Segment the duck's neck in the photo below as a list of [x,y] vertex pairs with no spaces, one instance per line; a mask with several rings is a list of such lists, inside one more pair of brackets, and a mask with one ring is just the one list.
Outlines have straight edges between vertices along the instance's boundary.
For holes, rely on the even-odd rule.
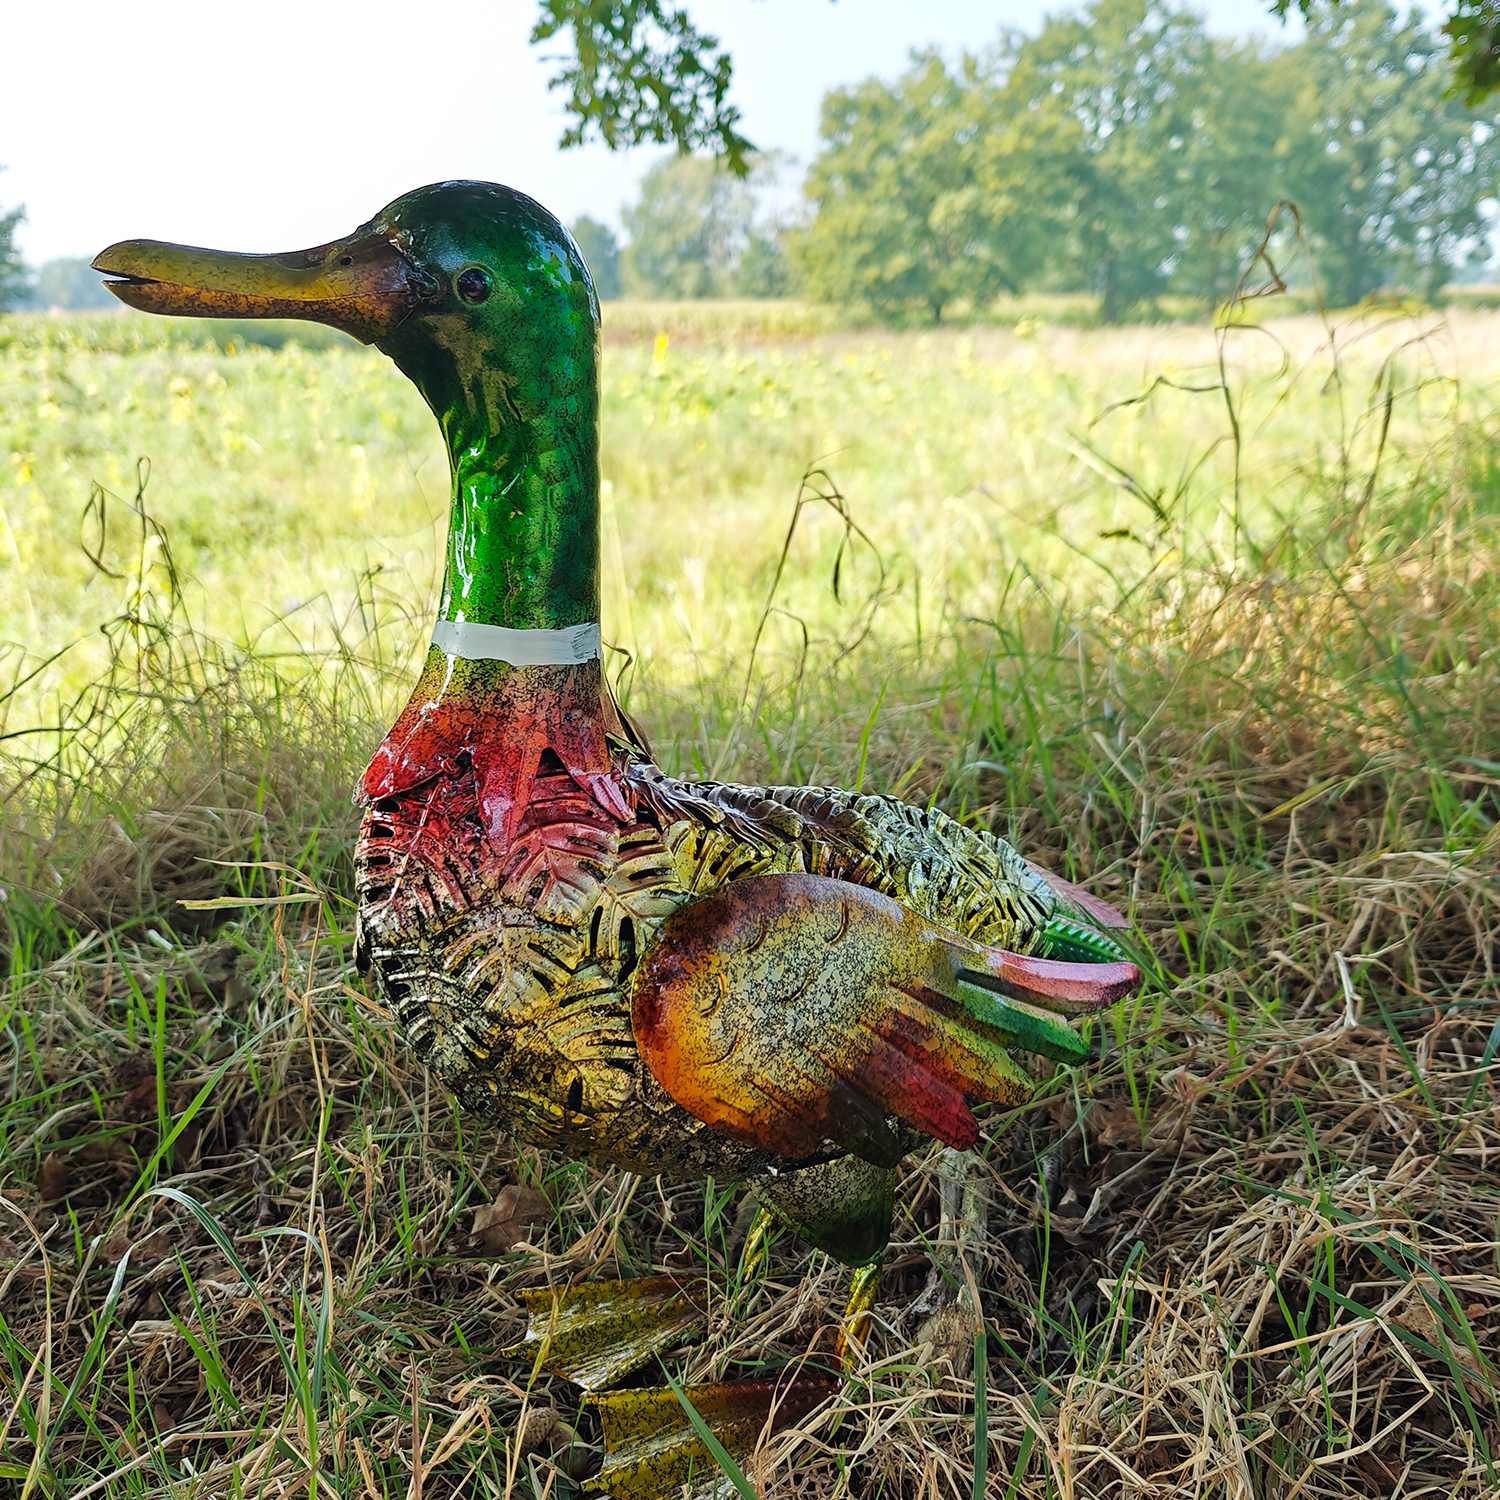
[[445,433],[450,435],[452,494],[443,583],[433,641],[448,654],[466,660],[501,660],[516,666],[583,663],[599,657],[599,531],[597,425],[550,414],[476,432],[467,412],[455,411],[442,416]]
[[520,631],[550,631],[599,623],[599,503],[597,350],[592,326],[552,328],[549,337],[520,338],[505,348],[476,346],[472,329],[456,328],[450,346],[430,327],[424,342],[409,351],[391,351],[434,408],[448,450],[452,480],[452,502],[439,621]]
[[471,329],[456,328],[450,342],[433,319],[408,349],[395,338],[383,346],[418,386],[436,414],[449,451],[453,489],[444,578],[432,648],[412,699],[371,763],[364,785],[371,798],[458,764],[473,767],[492,833],[508,839],[523,808],[542,753],[548,750],[613,813],[624,807],[613,787],[615,763],[608,741],[620,724],[601,671],[599,621],[598,398],[596,324],[580,318],[538,338],[535,330],[476,348]]

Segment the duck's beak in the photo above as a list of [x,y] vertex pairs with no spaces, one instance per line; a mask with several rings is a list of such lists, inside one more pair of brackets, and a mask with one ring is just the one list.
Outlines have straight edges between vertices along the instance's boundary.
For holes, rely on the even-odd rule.
[[387,336],[437,288],[385,235],[365,227],[345,239],[303,251],[263,255],[216,251],[144,239],[121,241],[102,251],[91,264],[108,278],[104,285],[128,306],[153,313],[222,318],[293,318],[326,323],[370,344]]

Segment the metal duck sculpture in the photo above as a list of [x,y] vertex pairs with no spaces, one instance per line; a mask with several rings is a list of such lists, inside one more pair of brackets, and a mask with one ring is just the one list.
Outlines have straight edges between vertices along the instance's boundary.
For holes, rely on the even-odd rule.
[[[357,850],[358,960],[416,1051],[470,1108],[543,1147],[638,1173],[751,1183],[762,1212],[856,1270],[839,1348],[852,1351],[863,1332],[892,1219],[896,1163],[929,1137],[964,1151],[977,1143],[976,1102],[1020,1103],[1034,1084],[1012,1053],[1078,1062],[1087,1051],[1065,1016],[1095,1011],[1135,989],[1140,975],[1105,929],[1123,924],[1114,908],[1031,864],[1002,839],[891,798],[832,789],[687,782],[664,774],[614,702],[600,662],[598,304],[583,257],[562,224],[534,200],[497,184],[460,181],[427,186],[399,198],[345,239],[291,255],[232,255],[142,240],[114,244],[93,262],[123,303],[158,314],[315,319],[377,346],[414,382],[437,416],[452,463],[452,510],[438,622],[416,689],[362,776]],[[594,1485],[623,1497],[661,1495],[688,1477],[706,1495],[721,1480],[672,1390],[603,1391],[689,1335],[702,1310],[690,1284],[659,1278],[526,1294],[539,1362],[597,1394],[607,1453]],[[785,1422],[825,1397],[835,1382],[808,1376],[702,1385],[684,1393],[733,1453],[751,1447],[774,1409]]]

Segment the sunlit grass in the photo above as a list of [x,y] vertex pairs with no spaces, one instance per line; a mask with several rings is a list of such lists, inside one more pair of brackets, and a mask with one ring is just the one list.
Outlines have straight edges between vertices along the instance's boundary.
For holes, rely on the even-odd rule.
[[[912,1311],[936,1228],[931,1164],[906,1172],[868,1360],[837,1411],[770,1442],[746,1471],[771,1496],[971,1496],[981,1442],[992,1496],[1490,1496],[1498,1490],[1500,1271],[1496,1058],[1500,1051],[1500,477],[1493,411],[1500,319],[1342,323],[1280,322],[1225,345],[1237,450],[1219,377],[1212,329],[859,334],[683,321],[642,310],[606,351],[607,635],[637,658],[624,683],[666,766],[748,779],[844,782],[939,802],[1124,905],[1141,931],[1149,985],[1099,1028],[1101,1057],[990,1132],[990,1241],[974,1259],[988,1339],[937,1339]],[[447,481],[428,415],[390,367],[352,346],[227,349],[182,330],[123,319],[0,323],[7,578],[0,614],[11,673],[84,639],[9,701],[5,729],[65,719],[67,731],[8,739],[0,833],[0,1032],[0,1485],[47,1495],[571,1496],[599,1455],[574,1393],[502,1354],[521,1329],[517,1288],[701,1265],[729,1290],[743,1216],[726,1183],[663,1188],[518,1149],[409,1066],[389,1022],[352,978],[348,787],[399,695],[426,627]],[[839,1272],[783,1235],[736,1317],[672,1368],[688,1382],[826,1351],[844,1289]],[[475,1237],[475,1213],[509,1183],[536,1191],[540,1206],[509,1250]],[[793,504],[836,486],[873,551],[812,497],[775,578]],[[166,539],[131,512],[141,455],[153,462],[144,502]],[[103,536],[84,506],[95,481],[111,490]]]
[[[1217,380],[1215,335],[1205,326],[1080,333],[1037,325],[1024,333],[844,334],[786,344],[676,345],[668,333],[610,346],[605,363],[607,634],[663,683],[681,685],[745,651],[758,623],[782,525],[808,466],[827,469],[905,594],[888,635],[901,640],[1010,608],[1019,576],[1054,598],[1103,597],[1142,569],[1228,556],[1234,544],[1233,456],[1220,397],[1179,389]],[[149,459],[148,506],[170,536],[190,618],[209,633],[279,651],[330,644],[334,624],[365,608],[373,570],[381,622],[413,644],[426,627],[447,507],[447,467],[428,411],[379,354],[342,340],[322,350],[205,344],[195,328],[122,318],[32,319],[0,324],[0,407],[9,457],[0,475],[9,586],[0,600],[0,637],[39,657],[90,635],[108,607],[109,585],[87,558],[98,546],[97,511],[83,514],[93,484],[128,499]],[[1394,483],[1463,408],[1442,375],[1461,369],[1475,410],[1500,372],[1500,318],[1478,313],[1452,326],[1373,317],[1342,331],[1344,380],[1330,385],[1324,330],[1307,320],[1229,336],[1230,378],[1248,447],[1239,505],[1241,533],[1263,536],[1351,498],[1384,439],[1383,479]],[[818,631],[833,628],[828,578],[844,537],[826,521],[805,527],[779,601]],[[1426,330],[1394,369],[1400,400],[1388,432],[1373,387],[1392,349]],[[100,640],[72,652],[64,681],[86,681],[105,657]],[[649,330],[651,309],[612,303],[606,316]],[[1161,377],[1171,380],[1138,404],[1110,408]],[[1308,484],[1352,464],[1341,484]],[[868,582],[859,548],[845,560]],[[122,507],[105,504],[118,536]]]

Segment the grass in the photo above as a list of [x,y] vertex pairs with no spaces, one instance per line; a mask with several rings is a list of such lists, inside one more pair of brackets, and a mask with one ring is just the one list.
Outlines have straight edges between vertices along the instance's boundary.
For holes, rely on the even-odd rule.
[[[641,310],[607,354],[608,632],[632,657],[621,681],[668,767],[750,779],[845,781],[938,801],[1129,907],[1152,970],[1143,995],[1101,1027],[1101,1057],[990,1128],[984,1159],[991,1236],[972,1262],[986,1338],[914,1316],[938,1220],[933,1161],[909,1162],[866,1363],[837,1408],[767,1442],[745,1471],[768,1497],[1484,1497],[1500,1491],[1500,1188],[1496,1188],[1500,898],[1500,466],[1493,455],[1500,319],[1279,321],[1225,338],[1224,386],[1211,329],[885,333],[710,326],[693,337]],[[598,1454],[573,1392],[502,1355],[522,1327],[517,1288],[699,1264],[731,1283],[743,1212],[727,1184],[666,1188],[546,1157],[457,1114],[352,977],[348,787],[403,689],[425,625],[445,496],[440,455],[415,396],[367,350],[222,344],[136,319],[0,323],[7,573],[0,637],[12,640],[0,852],[7,973],[0,995],[0,1487],[42,1496],[569,1496]],[[741,1316],[671,1368],[684,1383],[826,1350],[844,1289],[838,1270],[783,1236]],[[497,1239],[485,1210],[510,1186],[526,1209]]]

